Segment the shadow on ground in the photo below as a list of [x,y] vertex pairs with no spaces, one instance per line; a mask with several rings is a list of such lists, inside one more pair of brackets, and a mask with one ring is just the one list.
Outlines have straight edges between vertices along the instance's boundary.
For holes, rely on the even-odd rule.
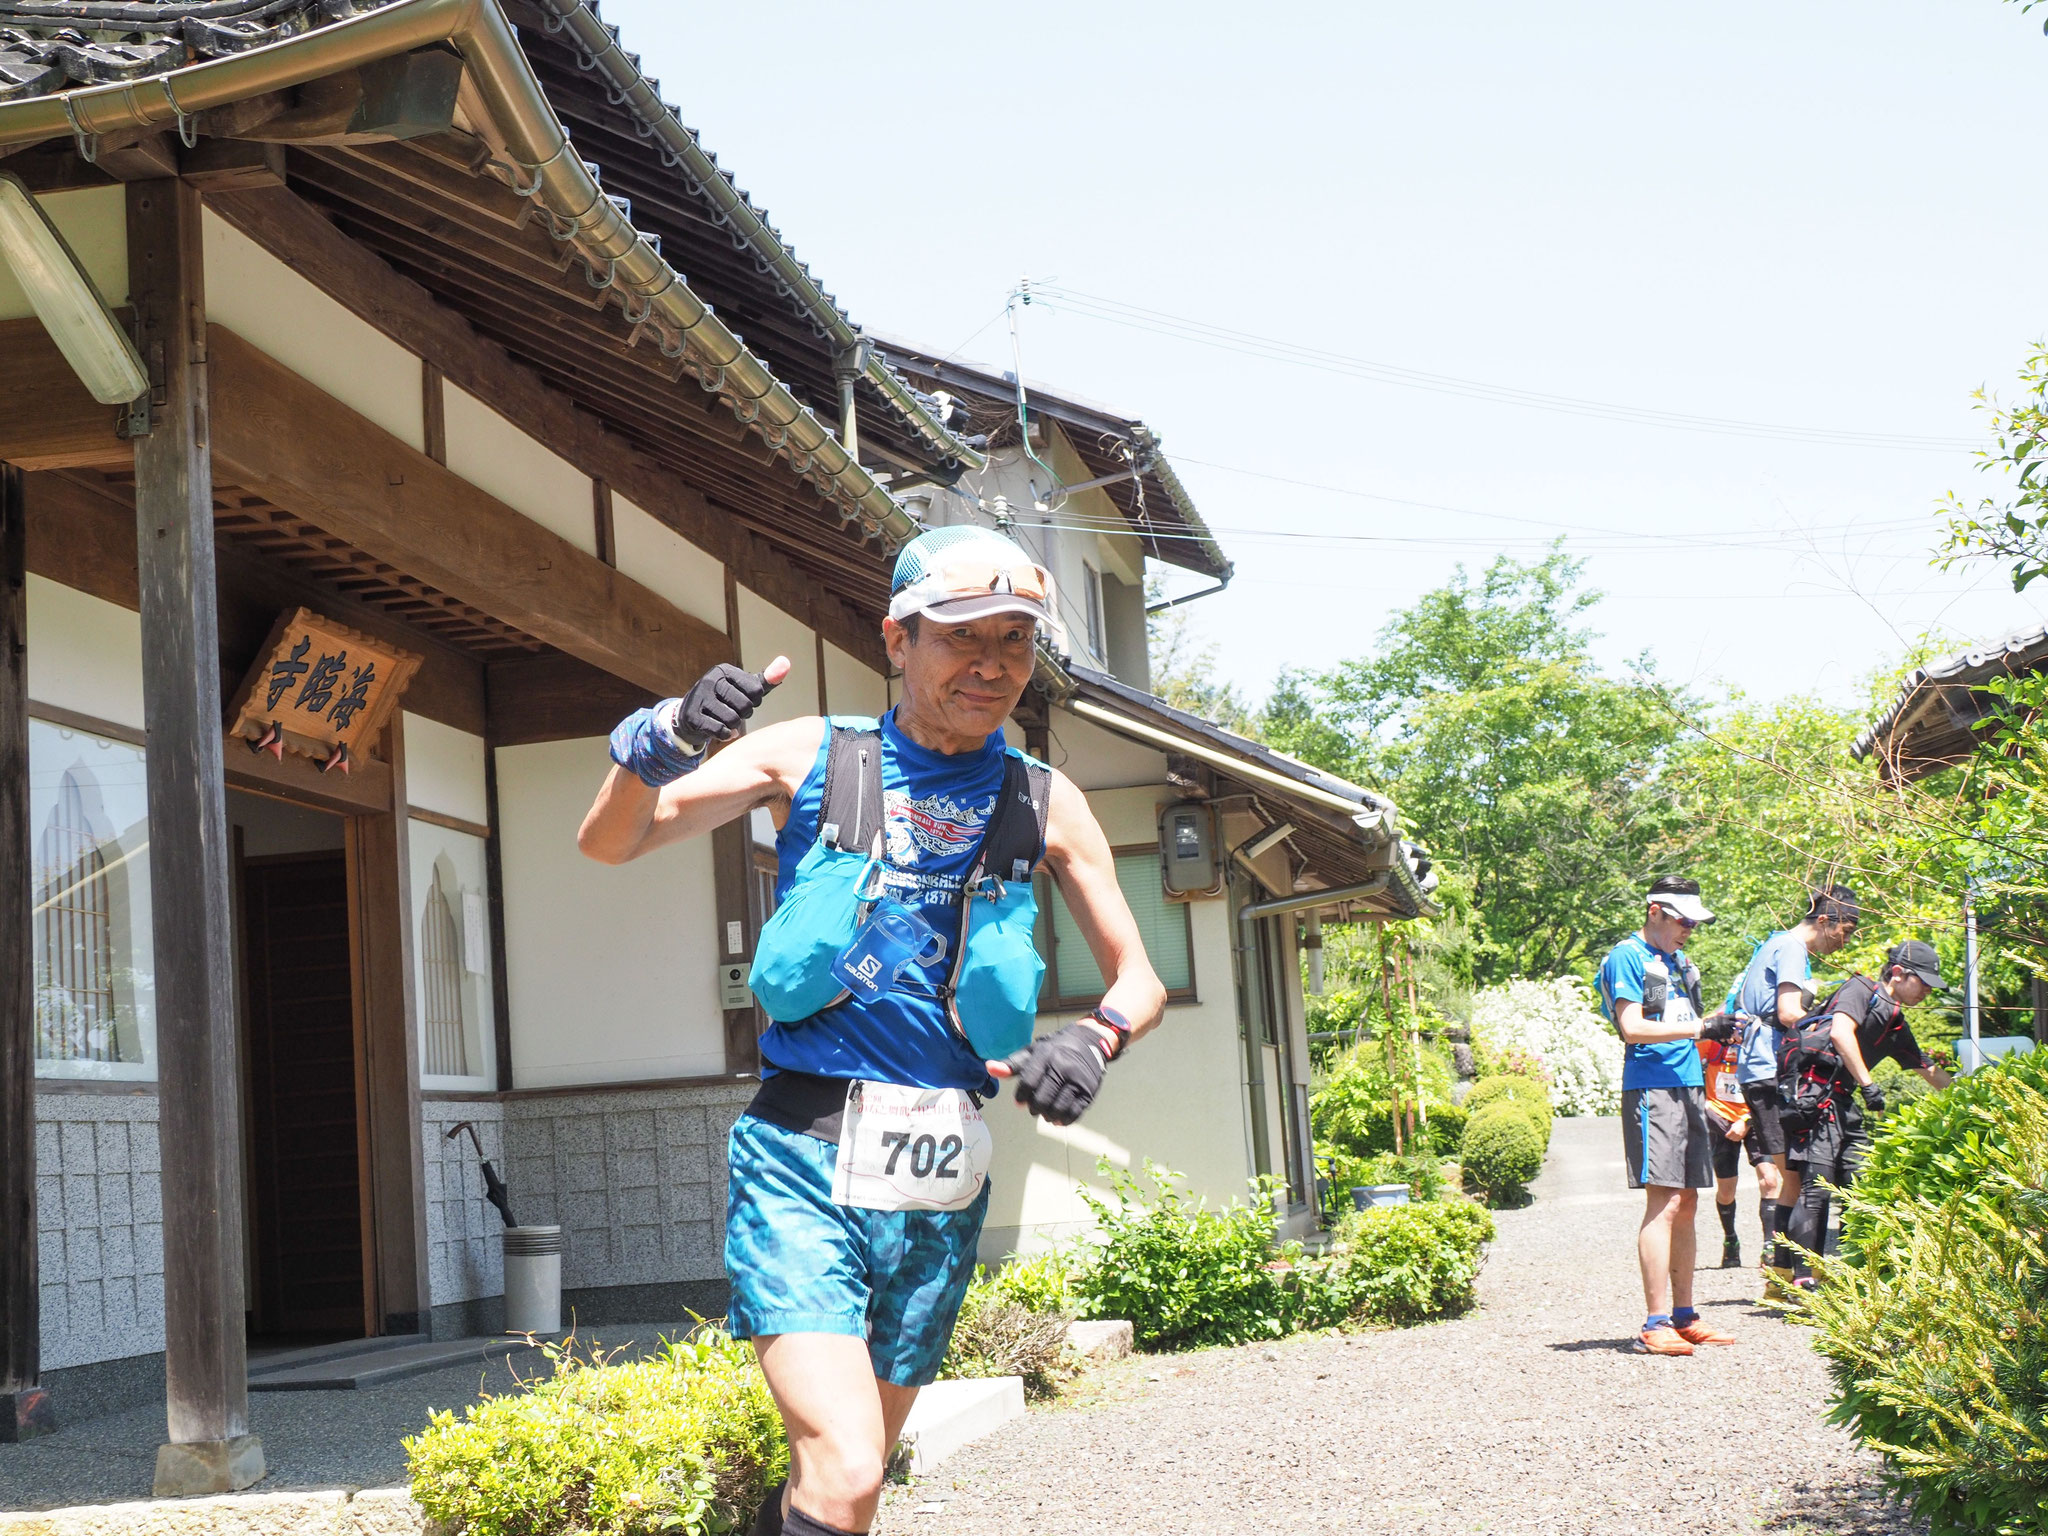
[[1867,1479],[1815,1485],[1796,1485],[1785,1493],[1777,1508],[1765,1518],[1761,1529],[1776,1536],[1916,1536],[1927,1528]]

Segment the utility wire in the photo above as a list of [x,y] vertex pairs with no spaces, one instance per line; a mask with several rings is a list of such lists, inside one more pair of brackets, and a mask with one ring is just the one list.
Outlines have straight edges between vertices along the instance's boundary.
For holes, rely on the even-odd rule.
[[1973,438],[1813,428],[1685,413],[1548,393],[1416,370],[1241,331],[1048,284],[1033,286],[1032,300],[1077,315],[1247,356],[1401,387],[1514,406],[1655,427],[1830,446],[1888,450],[1953,452],[1982,446]]

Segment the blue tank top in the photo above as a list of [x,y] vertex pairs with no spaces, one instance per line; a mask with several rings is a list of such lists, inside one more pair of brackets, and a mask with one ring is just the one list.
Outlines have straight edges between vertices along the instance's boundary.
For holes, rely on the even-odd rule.
[[[851,999],[797,1025],[773,1024],[760,1041],[765,1076],[784,1069],[835,1078],[859,1078],[911,1086],[989,1091],[986,1067],[952,1027],[936,989],[947,977],[958,932],[961,888],[970,873],[1004,778],[1005,741],[995,732],[976,751],[952,756],[924,748],[897,730],[893,710],[881,718],[885,889],[948,937],[948,953],[931,967],[907,967],[895,988],[870,1004]],[[777,900],[787,897],[798,865],[817,839],[829,727],[777,839]]]

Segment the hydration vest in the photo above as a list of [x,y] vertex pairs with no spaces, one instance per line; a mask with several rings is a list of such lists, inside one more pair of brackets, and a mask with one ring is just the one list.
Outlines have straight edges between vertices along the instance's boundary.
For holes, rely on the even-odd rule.
[[1847,987],[1861,980],[1871,989],[1858,1026],[1875,1019],[1881,1022],[1887,1035],[1903,1021],[1904,1009],[1867,976],[1852,976],[1837,986],[1823,1003],[1796,1025],[1784,1028],[1779,1042],[1777,1087],[1781,1123],[1789,1134],[1811,1131],[1833,1099],[1847,1092],[1848,1085],[1839,1051],[1831,1037],[1838,998]]
[[[1641,1005],[1645,1021],[1662,1021],[1674,979],[1661,955],[1653,950],[1645,964],[1644,993]],[[1679,990],[1690,1000],[1695,1018],[1704,1018],[1700,973],[1689,957],[1683,960],[1683,970],[1678,979]]]
[[[881,727],[873,717],[830,717],[816,839],[797,866],[788,892],[761,932],[749,985],[769,1016],[782,1025],[800,1024],[847,1000],[850,995],[831,970],[834,960],[849,947],[880,894],[884,843]],[[1044,966],[1035,943],[1037,911],[1031,874],[1043,855],[1051,773],[1049,766],[1007,747],[1002,782],[960,896],[957,931],[949,938],[948,975],[935,989],[951,1026],[982,1059],[1001,1059],[1031,1042]]]

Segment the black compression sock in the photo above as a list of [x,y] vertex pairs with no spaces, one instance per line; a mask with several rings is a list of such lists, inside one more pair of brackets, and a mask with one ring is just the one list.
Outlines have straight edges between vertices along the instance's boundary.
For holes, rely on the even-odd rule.
[[1773,1265],[1779,1268],[1792,1268],[1794,1256],[1785,1240],[1795,1206],[1777,1201],[1773,1206],[1775,1230],[1775,1244],[1773,1252]]
[[865,1533],[847,1532],[820,1522],[805,1514],[792,1503],[782,1525],[785,1536],[865,1536]]
[[1760,1197],[1759,1206],[1759,1216],[1762,1235],[1761,1251],[1767,1264],[1772,1262],[1773,1245],[1777,1234],[1774,1224],[1775,1201]]
[[1736,1239],[1736,1204],[1732,1201],[1725,1204],[1717,1203],[1717,1212],[1727,1240],[1733,1243]]

